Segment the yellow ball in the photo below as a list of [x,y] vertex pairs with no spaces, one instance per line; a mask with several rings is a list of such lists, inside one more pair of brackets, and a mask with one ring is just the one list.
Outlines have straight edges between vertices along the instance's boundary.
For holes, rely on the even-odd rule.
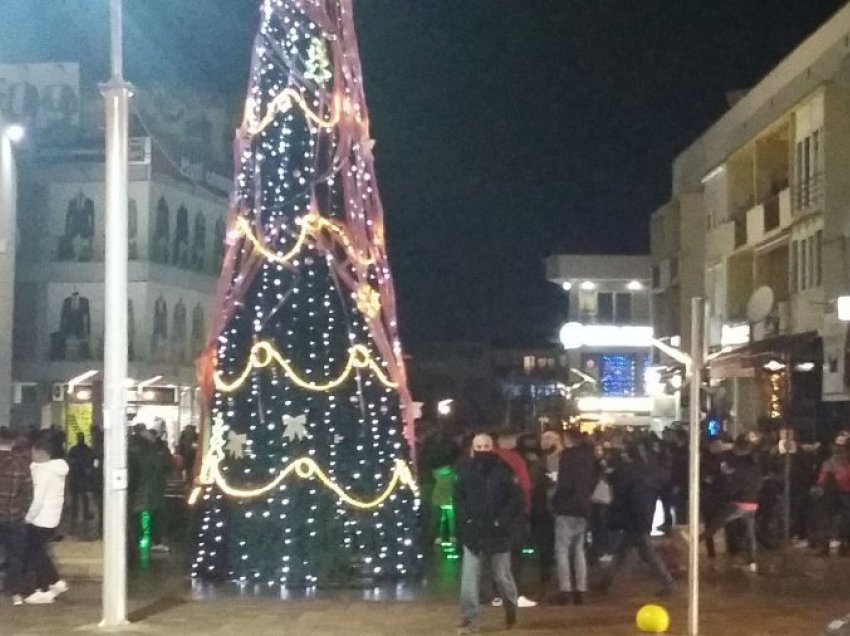
[[639,631],[646,633],[666,633],[670,625],[670,618],[666,609],[658,605],[651,604],[641,607],[636,616],[636,625]]

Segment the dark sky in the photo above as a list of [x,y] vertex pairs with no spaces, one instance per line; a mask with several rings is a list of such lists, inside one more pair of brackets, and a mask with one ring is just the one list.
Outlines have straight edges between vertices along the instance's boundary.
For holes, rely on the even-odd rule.
[[[725,91],[751,86],[845,2],[837,0],[354,0],[378,161],[378,176],[387,212],[388,240],[399,296],[402,332],[409,345],[432,341],[485,340],[533,343],[553,337],[566,307],[563,294],[544,280],[542,258],[557,251],[631,253],[648,251],[648,216],[669,197],[671,160],[726,109]],[[259,0],[126,0],[127,77],[141,85],[154,80],[175,81],[231,93],[244,91]],[[0,0],[0,61],[79,59],[93,75],[105,75],[107,0]]]

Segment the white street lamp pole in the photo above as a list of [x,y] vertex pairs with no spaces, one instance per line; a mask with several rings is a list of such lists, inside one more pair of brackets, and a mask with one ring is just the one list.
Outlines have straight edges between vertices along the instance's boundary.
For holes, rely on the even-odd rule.
[[703,318],[703,298],[692,298],[691,321],[691,374],[690,378],[689,475],[689,595],[688,632],[689,636],[697,636],[699,632],[699,537],[700,455],[701,414],[700,401],[701,373],[703,352],[701,323]]
[[12,394],[11,380],[12,376],[13,316],[16,246],[17,188],[17,174],[13,135],[9,133],[12,128],[0,116],[0,269],[3,273],[3,280],[0,284],[0,345],[0,425],[9,425]]
[[130,85],[123,78],[122,0],[110,0],[111,78],[101,89],[105,100],[106,137],[105,313],[104,366],[104,477],[103,614],[100,626],[104,628],[117,628],[127,623],[126,597],[127,505],[127,456],[125,386],[128,363],[127,303],[128,297],[128,154]]

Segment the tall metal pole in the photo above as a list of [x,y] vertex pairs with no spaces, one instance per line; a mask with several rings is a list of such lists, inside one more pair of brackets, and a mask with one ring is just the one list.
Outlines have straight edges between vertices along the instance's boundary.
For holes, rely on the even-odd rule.
[[128,363],[127,303],[128,295],[128,154],[130,86],[123,79],[122,0],[110,0],[111,78],[101,89],[105,99],[106,137],[105,328],[104,361],[104,525],[103,617],[100,626],[104,628],[117,628],[127,623],[126,597],[127,507],[127,456],[125,386]]
[[0,271],[3,279],[0,283],[0,426],[9,426],[12,395],[11,381],[12,377],[13,319],[14,289],[16,248],[17,184],[17,174],[14,141],[4,132],[7,124],[0,116]]
[[701,322],[703,318],[703,298],[692,298],[691,320],[691,375],[690,382],[689,499],[689,595],[688,632],[689,636],[697,636],[699,632],[699,547],[700,451],[701,417],[700,393],[703,352]]

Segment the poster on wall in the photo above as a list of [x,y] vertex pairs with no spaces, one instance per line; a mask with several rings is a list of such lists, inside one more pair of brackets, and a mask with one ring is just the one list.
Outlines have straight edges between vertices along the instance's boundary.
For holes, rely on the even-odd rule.
[[66,441],[69,448],[73,446],[77,443],[77,435],[81,433],[85,436],[87,444],[91,445],[92,435],[93,407],[91,403],[69,403],[66,408],[66,415],[65,419],[66,429]]
[[46,130],[53,128],[78,127],[80,120],[80,79],[79,64],[71,62],[51,62],[30,64],[0,64],[0,112],[7,120],[20,123],[31,129]]

